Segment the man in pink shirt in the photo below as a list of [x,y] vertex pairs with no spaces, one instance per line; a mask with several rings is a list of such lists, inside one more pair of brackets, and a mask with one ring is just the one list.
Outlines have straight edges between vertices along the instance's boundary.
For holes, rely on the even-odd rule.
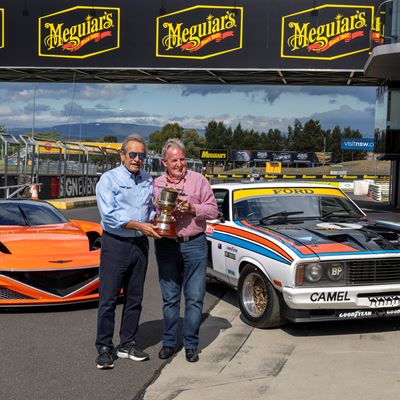
[[166,187],[175,189],[179,192],[177,209],[174,213],[176,220],[177,239],[165,238],[155,240],[156,255],[159,272],[159,279],[163,300],[164,331],[162,340],[163,344],[159,354],[160,359],[166,359],[172,356],[176,350],[178,325],[180,312],[180,301],[182,288],[185,299],[185,307],[183,329],[183,344],[185,348],[187,362],[198,362],[199,329],[201,320],[206,281],[206,271],[208,260],[208,250],[206,237],[204,233],[206,228],[206,220],[213,219],[218,216],[218,207],[209,183],[205,177],[199,173],[187,170],[184,144],[178,139],[169,139],[165,144],[162,151],[162,161],[166,171],[165,175],[156,178],[154,182],[154,195],[157,200],[160,191]]

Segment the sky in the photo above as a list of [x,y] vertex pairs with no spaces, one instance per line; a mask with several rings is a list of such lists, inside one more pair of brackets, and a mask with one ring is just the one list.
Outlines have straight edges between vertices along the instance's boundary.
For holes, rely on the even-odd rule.
[[176,122],[185,128],[204,129],[210,120],[222,121],[228,126],[234,127],[239,123],[246,129],[253,129],[261,133],[276,128],[285,133],[296,118],[304,123],[312,118],[319,120],[323,129],[330,129],[337,125],[343,128],[349,126],[354,129],[359,129],[364,137],[373,137],[376,87],[308,86],[222,85],[104,84],[44,83],[0,83],[0,124],[8,128],[43,128],[63,124],[96,123],[114,122],[158,126]]

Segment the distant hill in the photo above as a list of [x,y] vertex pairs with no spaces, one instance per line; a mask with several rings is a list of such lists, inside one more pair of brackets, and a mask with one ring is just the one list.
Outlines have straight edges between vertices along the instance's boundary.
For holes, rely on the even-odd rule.
[[[120,142],[128,135],[133,133],[137,133],[143,136],[145,140],[148,140],[150,133],[160,129],[160,126],[153,126],[133,124],[113,123],[87,123],[83,124],[57,125],[50,127],[35,128],[35,133],[40,133],[55,132],[63,136],[72,140],[86,139],[93,140],[98,140],[107,135],[113,135],[117,137]],[[7,133],[19,135],[24,133],[31,132],[31,129],[27,128],[8,128]]]

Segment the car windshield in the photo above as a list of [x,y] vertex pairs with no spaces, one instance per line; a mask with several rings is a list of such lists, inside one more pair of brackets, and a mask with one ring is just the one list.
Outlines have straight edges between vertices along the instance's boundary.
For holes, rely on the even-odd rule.
[[46,203],[23,201],[6,201],[0,203],[0,226],[35,226],[53,224],[59,224],[69,222],[56,208]]
[[335,196],[323,194],[271,194],[273,195],[253,196],[249,198],[241,199],[234,203],[233,208],[234,219],[244,219],[253,222],[265,224],[298,220],[314,219],[327,220],[359,219],[364,216],[356,207],[353,203],[343,196]]

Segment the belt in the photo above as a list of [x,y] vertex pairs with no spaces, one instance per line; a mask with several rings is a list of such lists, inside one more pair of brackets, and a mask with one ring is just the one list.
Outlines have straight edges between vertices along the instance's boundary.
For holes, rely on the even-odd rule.
[[175,241],[179,243],[183,242],[187,242],[195,239],[205,234],[202,232],[193,236],[183,237],[177,237],[176,236]]
[[124,237],[117,235],[109,233],[110,232],[103,231],[103,234],[105,234],[112,237],[113,238],[118,240],[127,242],[131,243],[135,243],[142,242],[145,238],[146,240],[146,236],[132,237]]

